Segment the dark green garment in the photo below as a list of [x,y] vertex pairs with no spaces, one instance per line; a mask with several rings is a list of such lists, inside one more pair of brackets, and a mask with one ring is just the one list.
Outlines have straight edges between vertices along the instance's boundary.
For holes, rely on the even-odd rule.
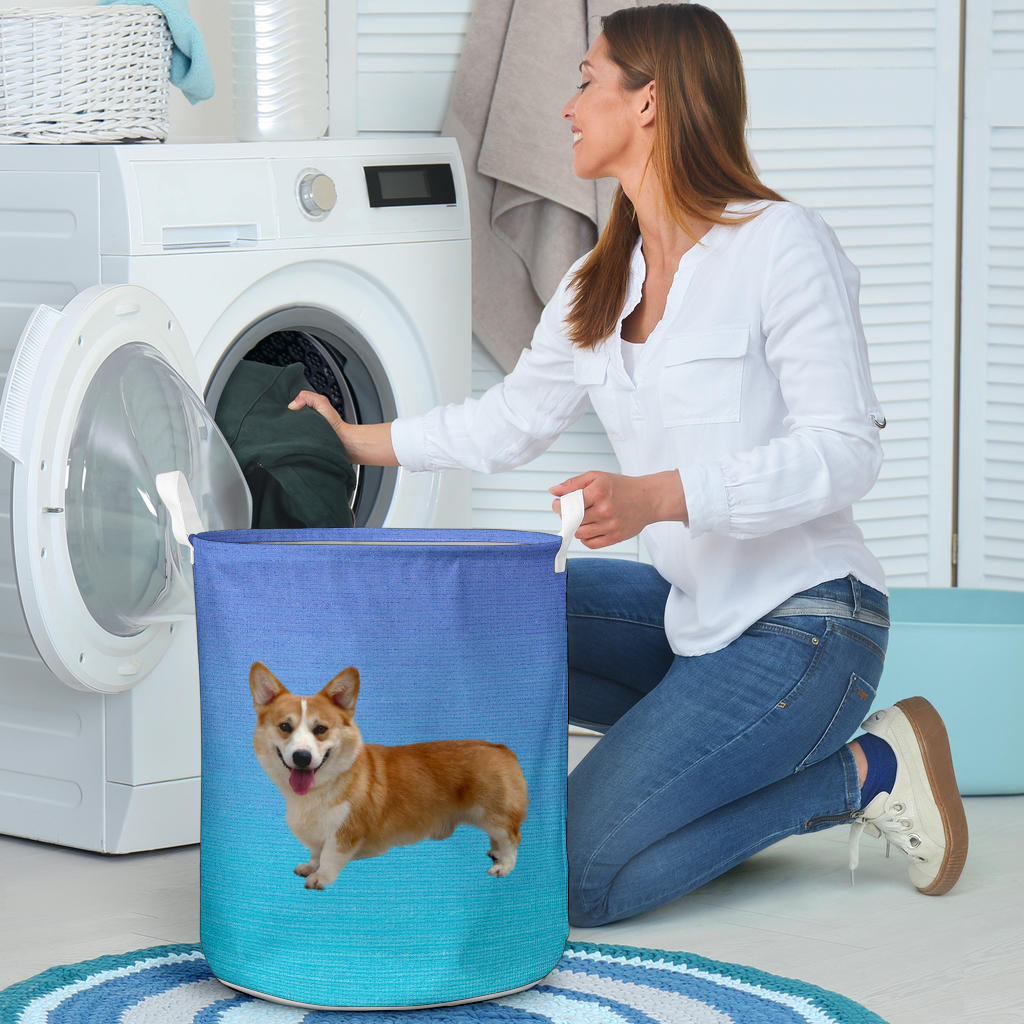
[[353,521],[350,502],[355,486],[355,472],[337,436],[323,417],[311,408],[293,411],[286,407],[299,391],[309,387],[301,363],[280,367],[244,360],[230,376],[214,417],[239,462],[253,497],[253,528],[352,527]]

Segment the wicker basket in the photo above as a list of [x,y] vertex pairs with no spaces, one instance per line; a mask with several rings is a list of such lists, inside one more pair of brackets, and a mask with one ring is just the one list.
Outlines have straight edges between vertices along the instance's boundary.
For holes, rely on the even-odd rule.
[[167,136],[167,104],[171,41],[163,13],[151,6],[116,6],[0,11],[0,142],[73,143],[161,140]]

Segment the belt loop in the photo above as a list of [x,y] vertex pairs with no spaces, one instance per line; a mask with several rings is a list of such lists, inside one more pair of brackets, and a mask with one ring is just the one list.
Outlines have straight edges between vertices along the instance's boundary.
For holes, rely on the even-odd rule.
[[849,574],[848,579],[850,583],[853,600],[853,615],[854,619],[858,619],[861,611],[862,584],[853,574]]

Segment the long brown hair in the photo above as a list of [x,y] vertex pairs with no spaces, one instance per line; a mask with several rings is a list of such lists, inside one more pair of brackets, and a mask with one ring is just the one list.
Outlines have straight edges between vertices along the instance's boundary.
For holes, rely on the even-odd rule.
[[[658,110],[650,162],[662,186],[668,215],[685,231],[690,218],[705,219],[715,223],[737,223],[749,218],[723,217],[726,202],[748,199],[782,200],[781,196],[763,184],[754,171],[745,140],[746,94],[741,56],[734,38],[720,15],[697,3],[668,3],[648,7],[620,9],[601,20],[610,58],[620,67],[623,88],[632,91],[656,82]],[[577,347],[592,348],[615,330],[626,299],[630,259],[639,231],[633,204],[619,187],[607,223],[596,246],[571,280],[574,295],[567,315],[568,335]]]

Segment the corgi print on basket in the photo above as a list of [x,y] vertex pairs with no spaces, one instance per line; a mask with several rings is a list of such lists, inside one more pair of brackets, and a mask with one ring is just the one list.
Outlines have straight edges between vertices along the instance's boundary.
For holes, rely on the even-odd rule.
[[490,837],[491,876],[501,877],[513,871],[528,803],[527,785],[515,754],[508,747],[480,740],[434,741],[401,746],[365,745],[353,717],[361,679],[355,667],[347,667],[314,696],[293,695],[260,661],[251,666],[249,682],[257,717],[253,745],[260,764],[285,797],[287,825],[310,852],[310,860],[295,867],[295,873],[306,878],[306,889],[324,889],[332,884],[349,861],[378,856],[394,846],[413,844],[425,839],[447,839],[461,823],[478,827]]

